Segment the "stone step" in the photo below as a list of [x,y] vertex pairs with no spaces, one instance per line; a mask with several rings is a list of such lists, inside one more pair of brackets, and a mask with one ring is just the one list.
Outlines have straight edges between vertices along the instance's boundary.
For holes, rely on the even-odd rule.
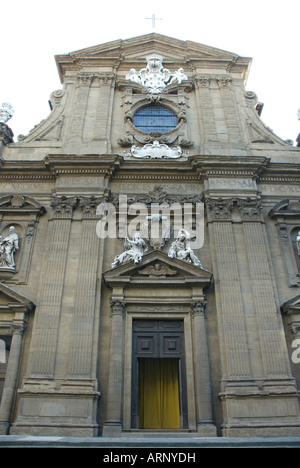
[[172,452],[186,451],[193,448],[197,454],[197,449],[206,448],[300,448],[300,438],[291,437],[285,438],[232,438],[212,437],[208,438],[194,437],[157,437],[157,433],[155,437],[129,437],[113,438],[96,437],[92,438],[58,437],[26,436],[0,436],[0,448],[97,448],[104,449],[106,454],[110,449],[112,453],[120,453],[116,450],[122,448],[125,453],[128,450],[134,453],[134,449],[151,449],[153,453],[157,451],[163,452],[163,449],[173,449]]

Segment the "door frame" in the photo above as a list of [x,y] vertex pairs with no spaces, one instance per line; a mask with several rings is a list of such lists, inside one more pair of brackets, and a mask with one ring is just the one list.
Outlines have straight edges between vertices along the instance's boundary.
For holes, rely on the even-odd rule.
[[[143,318],[141,319],[133,319],[132,324],[133,326],[135,321],[140,322],[152,322],[158,324],[158,329],[155,331],[137,330],[132,332],[132,376],[131,399],[131,429],[140,429],[139,426],[139,359],[148,358],[152,358],[156,359],[163,358],[173,358],[178,360],[178,372],[180,415],[180,429],[188,429],[188,423],[187,386],[185,355],[185,344],[184,323],[183,319],[178,320],[173,318],[167,320],[164,318],[156,319]],[[156,334],[156,338],[152,341],[155,345],[155,349],[151,352],[145,350],[144,352],[137,349],[137,342],[135,338],[138,334],[147,336]],[[175,336],[179,337],[180,342],[179,351],[175,350],[165,354],[162,347],[162,336]],[[180,331],[163,330],[159,328],[159,324],[165,324],[169,322],[183,322]]]
[[[181,313],[178,313],[178,306],[176,312],[170,313],[170,307],[166,307],[161,307],[161,313],[156,312],[144,314],[141,307],[140,311],[136,310],[131,310],[131,307],[128,307],[125,319],[125,333],[126,337],[125,344],[124,377],[124,395],[123,418],[123,430],[128,431],[132,430],[137,431],[147,431],[147,429],[138,429],[137,424],[133,424],[132,409],[132,392],[136,394],[133,390],[134,359],[132,341],[133,343],[133,320],[160,320],[164,321],[171,320],[183,320],[184,338],[183,342],[184,346],[184,357],[183,361],[179,367],[179,373],[184,372],[186,376],[186,409],[181,429],[196,431],[196,408],[195,403],[194,380],[193,351],[192,347],[191,318],[188,307],[181,307]],[[181,389],[180,394],[180,399],[183,393]],[[164,308],[168,309],[163,313]],[[180,374],[180,382],[182,381]]]

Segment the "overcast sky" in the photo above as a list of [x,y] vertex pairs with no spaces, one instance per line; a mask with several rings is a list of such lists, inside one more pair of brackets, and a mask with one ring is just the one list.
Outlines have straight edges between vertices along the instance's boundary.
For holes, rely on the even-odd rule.
[[[183,40],[189,40],[236,53],[253,59],[246,90],[255,92],[264,106],[261,120],[281,138],[295,140],[300,131],[300,122],[297,117],[297,112],[300,107],[300,69],[299,50],[300,0],[252,0],[248,2],[241,0],[181,0],[124,1],[116,0],[59,0],[2,0],[0,5],[1,21],[0,78],[0,102],[10,102],[14,109],[14,116],[8,123],[14,133],[16,142],[18,134],[26,134],[51,112],[47,101],[53,91],[62,88],[53,56],[71,52],[84,48],[119,39],[126,39],[154,32]],[[153,13],[159,18],[153,31],[151,17]]]

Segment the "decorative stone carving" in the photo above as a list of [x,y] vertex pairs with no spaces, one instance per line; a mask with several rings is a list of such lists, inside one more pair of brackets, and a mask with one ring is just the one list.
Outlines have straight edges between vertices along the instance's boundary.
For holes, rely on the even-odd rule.
[[126,305],[126,301],[115,300],[111,298],[110,301],[110,306],[112,314],[113,315],[119,315],[123,316],[124,314],[125,309]]
[[19,248],[19,239],[14,226],[11,226],[8,234],[3,240],[0,235],[0,268],[9,268],[15,270],[15,265],[14,254]]
[[194,316],[200,316],[198,315],[205,317],[205,311],[207,303],[208,302],[204,299],[200,300],[202,301],[192,302],[191,307],[192,305],[192,312]]
[[[154,203],[162,204],[162,203],[166,204],[170,206],[174,203],[184,204],[185,203],[190,203],[194,205],[203,202],[202,195],[194,194],[196,195],[189,195],[181,196],[183,195],[173,196],[169,196],[165,190],[159,185],[155,185],[154,189],[145,195],[138,195],[132,196],[127,198],[128,205],[136,203],[142,203],[148,206]],[[112,192],[110,195],[109,201],[118,208],[119,204],[120,194]]]
[[5,102],[7,103],[2,103],[2,107],[0,109],[0,123],[4,123],[4,124],[13,116],[14,112],[13,108],[10,103]]
[[243,221],[259,221],[262,208],[262,206],[261,199],[251,199],[249,198],[245,200],[243,199],[238,199],[237,202],[237,206],[239,207]]
[[104,201],[104,197],[98,197],[93,196],[89,197],[81,197],[79,200],[79,206],[82,208],[83,212],[83,217],[86,218],[92,218],[96,217],[96,212],[98,207],[100,203]]
[[134,144],[129,151],[125,151],[125,156],[131,156],[136,158],[145,159],[176,159],[181,157],[185,157],[188,155],[188,151],[183,151],[179,145],[174,148],[170,148],[167,144],[160,144],[159,140],[154,140],[153,144],[146,144],[143,148],[139,148]]
[[162,63],[163,59],[160,55],[152,54],[147,57],[147,67],[142,69],[137,73],[135,69],[131,69],[129,74],[126,75],[126,79],[141,85],[145,87],[149,93],[158,94],[162,92],[167,85],[177,83],[175,84],[179,84],[183,81],[188,79],[184,72],[182,68],[172,74],[169,69],[163,68]]
[[56,90],[52,92],[49,99],[51,105],[51,109],[52,109],[56,106],[58,106],[61,102],[64,95],[64,91],[62,90]]
[[127,250],[120,254],[116,256],[112,264],[112,268],[114,268],[121,264],[126,263],[133,260],[135,263],[139,263],[142,259],[143,255],[147,252],[148,248],[145,242],[140,235],[137,231],[131,241],[127,236],[124,245]]
[[208,209],[208,213],[211,220],[227,220],[231,219],[231,214],[234,203],[234,199],[227,199],[217,198],[219,199],[208,198],[206,201],[206,205]]
[[11,129],[5,124],[0,122],[0,144],[6,145],[13,142],[13,137],[14,135]]
[[177,258],[186,261],[202,268],[202,264],[195,254],[190,245],[191,239],[190,234],[183,228],[179,230],[177,238],[172,244],[167,255],[171,258]]
[[172,269],[167,265],[158,262],[153,265],[151,265],[138,272],[141,275],[145,275],[153,278],[154,277],[161,277],[172,276],[177,274],[177,271]]
[[77,197],[65,197],[67,196],[58,197],[54,196],[51,200],[51,206],[53,209],[56,217],[63,218],[67,217],[68,218],[72,216],[73,212],[74,209],[78,201]]

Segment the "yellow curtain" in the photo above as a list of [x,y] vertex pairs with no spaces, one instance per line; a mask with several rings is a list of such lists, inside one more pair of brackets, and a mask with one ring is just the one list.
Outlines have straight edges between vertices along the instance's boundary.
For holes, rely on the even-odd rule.
[[180,429],[180,414],[179,391],[179,363],[178,359],[160,359],[146,358],[139,360],[139,420],[141,429]]

